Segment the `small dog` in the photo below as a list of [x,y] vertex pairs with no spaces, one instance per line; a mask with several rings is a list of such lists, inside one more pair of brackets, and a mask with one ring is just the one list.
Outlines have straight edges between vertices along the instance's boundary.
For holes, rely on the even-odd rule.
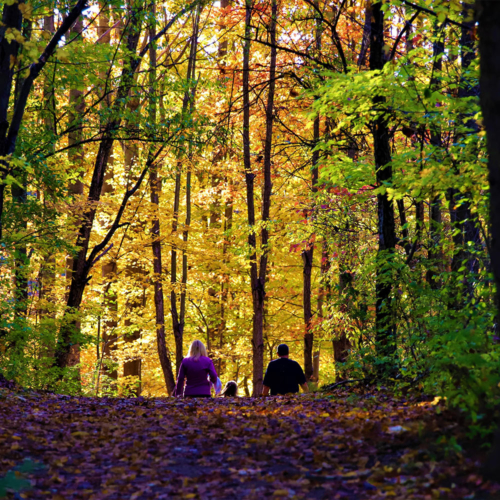
[[236,382],[234,381],[230,381],[228,382],[227,382],[221,394],[225,397],[236,397],[237,395],[238,387]]

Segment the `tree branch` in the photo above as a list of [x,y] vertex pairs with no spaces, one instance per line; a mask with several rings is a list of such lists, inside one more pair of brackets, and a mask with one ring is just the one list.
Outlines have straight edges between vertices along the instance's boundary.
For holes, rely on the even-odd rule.
[[14,112],[7,137],[2,149],[2,155],[7,156],[14,152],[21,124],[24,114],[28,98],[35,79],[37,78],[47,61],[55,51],[62,38],[70,29],[87,6],[87,0],[79,0],[72,9],[50,41],[43,52],[38,61],[30,66],[30,71],[21,88],[20,94],[15,106]]

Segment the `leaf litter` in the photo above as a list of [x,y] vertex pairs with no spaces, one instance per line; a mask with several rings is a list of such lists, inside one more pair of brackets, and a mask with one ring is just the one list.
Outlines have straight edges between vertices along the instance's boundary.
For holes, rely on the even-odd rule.
[[0,394],[0,498],[69,499],[260,499],[264,498],[329,499],[399,498],[404,499],[500,499],[499,485],[482,481],[479,473],[481,455],[443,446],[442,441],[457,442],[451,438],[458,432],[456,416],[429,402],[392,399],[383,395],[354,397],[346,391],[325,397],[307,396],[260,398],[177,399],[171,398],[87,398],[4,389]]

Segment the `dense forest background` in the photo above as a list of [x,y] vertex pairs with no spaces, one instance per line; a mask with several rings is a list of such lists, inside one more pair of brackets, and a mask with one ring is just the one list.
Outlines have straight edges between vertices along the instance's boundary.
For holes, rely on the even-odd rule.
[[498,403],[499,353],[495,289],[490,259],[489,193],[485,134],[479,104],[479,53],[473,5],[456,0],[371,2],[367,0],[171,1],[50,2],[5,0],[0,31],[0,371],[27,387],[93,395],[116,394],[164,395],[171,392],[181,359],[194,338],[204,341],[223,381],[236,379],[242,395],[260,394],[264,368],[280,342],[286,342],[314,385],[359,379],[394,385],[399,390],[418,388],[464,409],[475,424]]

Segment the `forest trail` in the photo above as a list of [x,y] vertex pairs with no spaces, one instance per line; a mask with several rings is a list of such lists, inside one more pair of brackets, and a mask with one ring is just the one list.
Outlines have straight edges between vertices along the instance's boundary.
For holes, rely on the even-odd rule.
[[[200,400],[176,399],[116,399],[76,397],[0,390],[0,498],[73,499],[158,499],[162,498],[229,499],[291,498],[330,499],[398,498],[402,499],[469,498],[499,498],[495,486],[482,482],[478,474],[478,460],[458,451],[450,438],[458,427],[452,416],[430,402],[395,401],[379,396],[338,395],[327,397],[299,396],[287,398],[248,398]],[[25,486],[21,493],[6,493],[5,487],[19,489]],[[448,446],[436,444],[441,436],[447,436]]]

